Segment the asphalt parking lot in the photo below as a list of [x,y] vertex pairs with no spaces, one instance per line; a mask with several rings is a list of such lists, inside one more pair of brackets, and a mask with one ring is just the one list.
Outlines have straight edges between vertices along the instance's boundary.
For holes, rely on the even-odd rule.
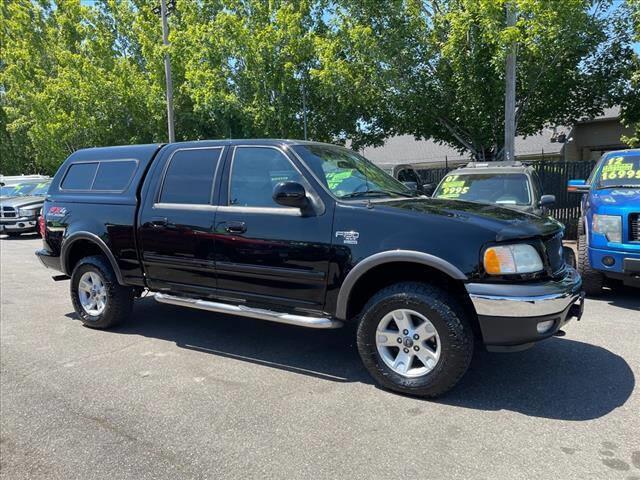
[[0,407],[0,477],[8,479],[55,479],[314,478],[379,478],[640,479],[640,393],[635,381],[640,374],[640,296],[637,291],[609,292],[599,300],[588,299],[583,321],[569,324],[566,337],[549,340],[528,351],[511,354],[477,353],[470,371],[456,389],[438,401],[425,401],[386,392],[373,385],[359,360],[349,330],[316,331],[156,304],[152,297],[138,301],[131,321],[114,331],[96,331],[83,327],[74,314],[68,294],[68,282],[54,282],[32,253],[41,243],[35,236],[1,240]]

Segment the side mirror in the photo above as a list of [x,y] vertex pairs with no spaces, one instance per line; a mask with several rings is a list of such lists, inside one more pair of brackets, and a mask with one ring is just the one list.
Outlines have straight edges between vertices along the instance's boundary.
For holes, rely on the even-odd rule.
[[556,203],[556,199],[555,195],[542,195],[539,202],[539,206],[545,208],[549,208]]
[[409,181],[403,181],[402,184],[409,188],[411,190],[415,192],[419,189],[418,188],[417,182]]
[[422,193],[427,196],[430,196],[434,193],[435,189],[435,185],[431,183],[426,184],[422,185]]
[[297,208],[304,208],[307,206],[308,202],[305,189],[300,183],[294,182],[280,182],[275,186],[272,197],[275,202],[280,205]]
[[567,191],[570,193],[577,193],[581,194],[588,193],[590,189],[590,185],[586,183],[585,179],[581,179],[577,180],[569,180],[568,182]]

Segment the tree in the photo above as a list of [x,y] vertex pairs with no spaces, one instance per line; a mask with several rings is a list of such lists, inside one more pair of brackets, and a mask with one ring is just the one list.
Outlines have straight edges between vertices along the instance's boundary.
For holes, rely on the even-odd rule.
[[[622,139],[631,147],[640,147],[640,59],[638,54],[636,54],[631,65],[631,71],[628,91],[622,94],[621,103],[621,113],[623,121],[626,125],[632,127],[635,133]],[[640,45],[640,0],[628,0],[628,8],[626,11],[629,17],[632,21],[636,45]]]
[[595,116],[611,103],[612,94],[624,81],[632,56],[628,38],[613,33],[610,17],[611,2],[575,0],[554,1],[516,0],[518,19],[516,27],[505,27],[505,0],[413,0],[388,2],[383,6],[373,1],[343,2],[343,28],[372,28],[371,38],[378,44],[376,51],[380,56],[372,60],[378,78],[383,80],[380,108],[364,121],[371,125],[372,138],[363,140],[376,142],[385,135],[406,133],[447,143],[480,159],[500,158],[504,131],[504,63],[508,46],[515,41],[518,46],[517,82],[517,134],[532,135],[547,125],[569,124],[585,116]]

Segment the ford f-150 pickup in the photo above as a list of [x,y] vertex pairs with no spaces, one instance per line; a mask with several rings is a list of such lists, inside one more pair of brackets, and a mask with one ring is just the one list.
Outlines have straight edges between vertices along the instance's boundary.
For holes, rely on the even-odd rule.
[[70,278],[70,293],[75,310],[86,326],[101,329],[115,326],[131,313],[135,298],[150,290],[158,302],[312,328],[334,328],[352,323],[361,360],[382,387],[413,395],[435,397],[452,388],[468,369],[477,341],[493,351],[521,350],[555,334],[572,318],[582,316],[583,296],[580,275],[563,261],[562,249],[563,226],[554,220],[492,205],[421,197],[353,151],[328,144],[288,140],[226,140],[85,149],[73,153],[56,173],[43,208],[43,248],[36,253],[45,266],[63,272],[56,279]]

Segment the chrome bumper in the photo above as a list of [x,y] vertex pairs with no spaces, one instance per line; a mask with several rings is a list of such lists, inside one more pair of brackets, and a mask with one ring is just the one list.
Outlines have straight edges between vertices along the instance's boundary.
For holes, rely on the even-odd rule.
[[36,229],[37,221],[34,217],[15,217],[13,218],[4,218],[0,219],[0,232],[4,231],[13,232],[19,232],[28,231]]
[[465,286],[478,315],[496,317],[537,317],[557,314],[564,311],[581,297],[582,281],[577,271],[567,266],[567,272],[561,280],[540,283],[519,285],[515,284],[490,284],[470,283]]

